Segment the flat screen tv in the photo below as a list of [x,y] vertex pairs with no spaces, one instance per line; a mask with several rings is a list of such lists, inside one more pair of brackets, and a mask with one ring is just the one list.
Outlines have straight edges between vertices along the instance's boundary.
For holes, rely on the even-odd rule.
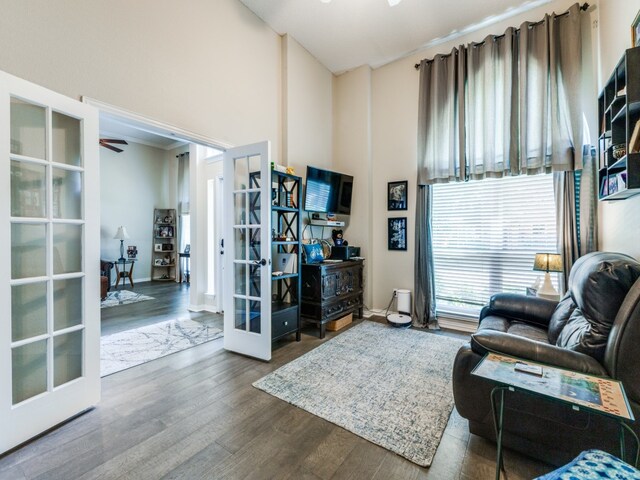
[[307,168],[306,187],[304,206],[305,210],[311,212],[331,213],[349,215],[351,208],[353,181],[353,177],[349,175],[339,173],[308,166]]

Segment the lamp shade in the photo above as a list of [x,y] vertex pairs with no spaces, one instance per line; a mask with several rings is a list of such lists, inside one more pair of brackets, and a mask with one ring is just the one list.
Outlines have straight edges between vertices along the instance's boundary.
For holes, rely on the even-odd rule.
[[562,272],[563,270],[561,255],[553,253],[537,253],[534,261],[533,270],[537,271],[554,272]]
[[119,226],[117,231],[114,237],[112,238],[120,240],[128,239],[130,238],[127,232],[126,227],[122,226]]

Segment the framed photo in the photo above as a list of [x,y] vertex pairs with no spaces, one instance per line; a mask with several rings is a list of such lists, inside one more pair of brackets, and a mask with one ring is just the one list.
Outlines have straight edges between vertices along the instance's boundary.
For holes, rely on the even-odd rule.
[[636,47],[640,46],[640,11],[639,11],[634,20],[631,26],[632,43],[632,47]]
[[407,199],[408,181],[400,181],[396,182],[388,182],[388,211],[399,210],[407,210]]
[[162,266],[163,264],[163,259],[157,258],[154,261],[154,265],[157,266]]
[[173,238],[174,236],[174,227],[172,226],[162,226],[158,228],[156,233],[156,237],[163,238]]
[[137,246],[128,246],[127,248],[127,252],[128,258],[133,259],[134,259],[137,257],[138,249],[137,251]]
[[407,217],[388,218],[388,250],[392,250],[407,251]]
[[162,245],[164,244],[160,243],[155,243],[154,246],[154,251],[156,252],[160,252],[164,251],[161,249],[163,248]]

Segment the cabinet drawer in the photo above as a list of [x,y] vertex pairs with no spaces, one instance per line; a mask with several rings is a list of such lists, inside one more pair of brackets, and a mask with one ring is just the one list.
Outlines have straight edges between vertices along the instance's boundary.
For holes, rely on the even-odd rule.
[[354,311],[358,309],[362,306],[362,295],[355,295],[326,304],[322,306],[321,318],[324,320],[327,319],[333,319],[337,317]]
[[276,312],[272,314],[272,338],[277,338],[286,334],[295,332],[298,328],[298,308],[292,308],[282,312]]

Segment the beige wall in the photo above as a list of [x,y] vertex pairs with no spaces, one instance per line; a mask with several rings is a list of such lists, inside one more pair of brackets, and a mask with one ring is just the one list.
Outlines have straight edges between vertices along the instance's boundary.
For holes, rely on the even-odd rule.
[[126,226],[130,239],[124,241],[124,247],[135,245],[138,250],[138,260],[133,271],[134,282],[150,280],[151,274],[151,262],[153,243],[153,208],[176,208],[175,201],[176,180],[173,172],[177,167],[175,156],[169,156],[167,151],[138,143],[130,142],[120,154],[104,148],[100,148],[100,170],[101,240],[100,251],[102,259],[114,260],[120,257],[119,247],[121,242],[112,238],[120,225]]
[[280,37],[237,0],[190,0],[179,2],[171,0],[114,0],[107,2],[100,0],[3,0],[0,21],[0,69],[74,98],[85,95],[151,118],[233,145],[239,145],[270,139],[274,156],[280,157],[281,82]]
[[[640,9],[640,0],[601,0],[599,11],[599,30],[601,67],[599,71],[599,82],[602,87],[626,49],[631,47],[630,24]],[[640,195],[623,201],[613,202],[600,202],[600,222],[601,250],[622,252],[640,259]]]
[[350,244],[361,248],[361,255],[366,259],[364,272],[365,280],[364,302],[368,307],[372,305],[374,281],[372,275],[376,259],[372,256],[372,223],[373,209],[371,208],[372,194],[371,186],[373,170],[371,152],[371,70],[367,65],[335,78],[334,82],[333,155],[333,166],[335,170],[354,176],[354,187],[352,201],[352,215],[343,217],[347,223],[344,232],[345,238]]
[[331,72],[289,35],[282,36],[283,122],[282,158],[279,162],[293,167],[297,175],[305,176],[307,164],[322,168],[330,168],[332,161],[332,86],[333,76]]

